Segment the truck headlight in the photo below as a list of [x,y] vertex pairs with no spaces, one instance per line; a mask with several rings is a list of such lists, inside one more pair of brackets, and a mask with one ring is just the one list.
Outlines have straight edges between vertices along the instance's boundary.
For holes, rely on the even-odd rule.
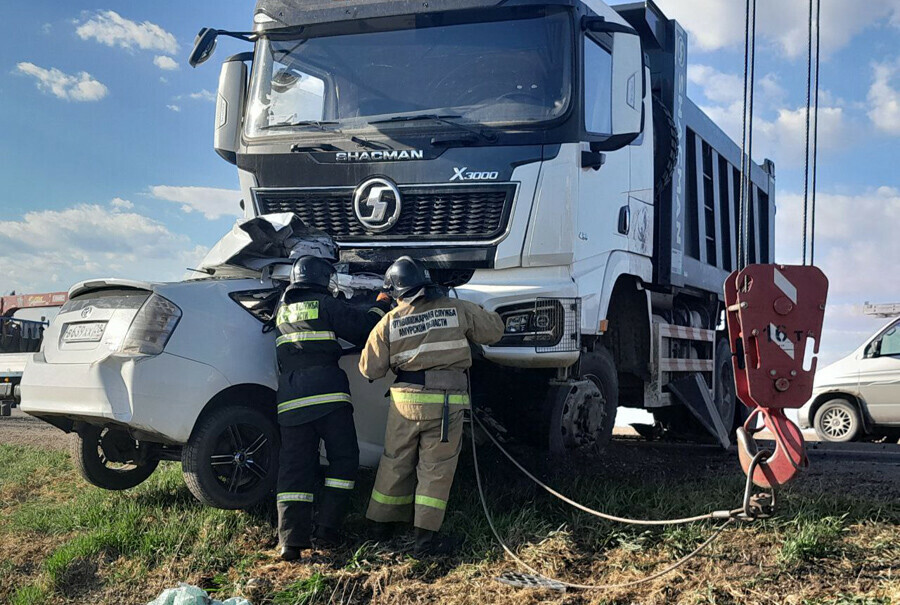
[[117,353],[128,356],[150,356],[162,353],[167,343],[182,315],[180,308],[165,298],[154,292],[144,303],[138,311],[133,320]]
[[504,334],[500,341],[492,346],[499,347],[533,347],[539,352],[560,352],[580,350],[580,299],[572,298],[543,298],[530,302],[496,308],[504,323]]
[[560,341],[562,334],[562,319],[564,315],[562,304],[557,300],[543,300],[535,302],[524,303],[496,309],[504,322],[505,329],[504,336],[495,346],[521,346],[552,347]]

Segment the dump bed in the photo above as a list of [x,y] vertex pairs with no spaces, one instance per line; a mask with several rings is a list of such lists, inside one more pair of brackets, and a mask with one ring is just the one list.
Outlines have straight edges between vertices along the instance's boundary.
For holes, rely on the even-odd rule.
[[[654,237],[654,283],[663,287],[698,289],[716,293],[721,297],[726,276],[736,268],[738,260],[741,149],[736,143],[687,97],[687,34],[677,22],[666,18],[653,2],[649,1],[613,7],[640,33],[651,72],[654,103],[662,106],[663,112],[657,107],[655,123],[656,153],[667,156],[671,145],[677,145],[678,151],[674,165],[657,159],[657,171],[672,169],[671,179],[656,179],[666,184],[657,192]],[[762,166],[751,162],[749,203],[748,258],[751,263],[768,263],[774,260],[774,225],[775,209],[774,164],[767,159]],[[679,135],[672,140],[672,126]]]

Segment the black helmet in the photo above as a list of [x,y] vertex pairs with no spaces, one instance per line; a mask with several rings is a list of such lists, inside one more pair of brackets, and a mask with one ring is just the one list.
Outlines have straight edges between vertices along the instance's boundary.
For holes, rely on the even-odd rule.
[[305,255],[297,259],[294,264],[291,273],[291,285],[300,287],[307,286],[319,286],[327,288],[335,271],[334,266],[328,260],[318,257],[309,255]]
[[427,269],[421,261],[413,259],[407,255],[396,260],[389,268],[385,276],[384,288],[389,291],[394,298],[402,298],[415,289],[433,284]]

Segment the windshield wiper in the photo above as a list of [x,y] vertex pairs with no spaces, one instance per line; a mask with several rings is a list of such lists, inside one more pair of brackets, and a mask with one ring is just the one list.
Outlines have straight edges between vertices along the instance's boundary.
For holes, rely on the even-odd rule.
[[375,150],[393,150],[395,148],[387,143],[378,141],[375,141],[355,136],[350,137],[351,142],[355,143],[361,147],[363,147]]
[[[377,120],[369,121],[368,124],[379,124],[397,122],[404,122],[424,120],[428,120],[446,124],[459,128],[487,142],[492,143],[498,139],[497,134],[475,126],[456,121],[463,118],[460,115],[450,114],[441,115],[437,114],[414,114],[416,115],[396,116]],[[432,144],[446,144],[444,141],[436,137],[432,140]]]

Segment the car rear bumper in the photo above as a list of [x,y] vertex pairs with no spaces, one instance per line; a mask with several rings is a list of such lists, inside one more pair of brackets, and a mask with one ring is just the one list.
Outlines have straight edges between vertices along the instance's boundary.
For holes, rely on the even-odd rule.
[[224,376],[211,366],[163,352],[157,356],[137,359],[111,356],[95,363],[63,364],[49,364],[38,355],[28,362],[22,380],[22,410],[37,417],[54,416],[99,423],[108,422],[128,427],[167,442],[186,443],[201,409],[213,396],[230,385]]

